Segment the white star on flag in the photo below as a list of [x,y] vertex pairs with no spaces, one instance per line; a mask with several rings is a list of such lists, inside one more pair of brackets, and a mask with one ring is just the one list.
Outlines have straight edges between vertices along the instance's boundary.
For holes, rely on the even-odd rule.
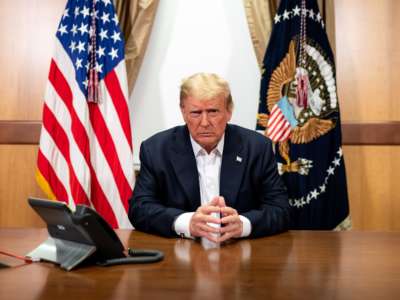
[[96,62],[96,64],[95,68],[98,73],[102,73],[103,71],[102,72],[103,65]]
[[80,31],[81,35],[85,35],[83,34],[88,33],[88,24],[81,23],[81,25],[79,29],[78,30]]
[[285,10],[283,16],[283,20],[288,20],[290,15],[290,12],[286,11],[288,10]]
[[105,25],[106,22],[110,22],[109,18],[109,14],[103,13],[102,17],[101,18],[101,19]]
[[61,25],[59,29],[58,30],[59,33],[60,31],[60,35],[66,34],[67,32],[66,27],[68,26],[64,25]]
[[115,44],[117,41],[121,41],[120,34],[119,32],[114,31],[113,35],[111,37],[113,40]]
[[111,57],[112,61],[113,60],[118,57],[117,50],[118,49],[115,49],[112,47],[110,52],[108,53]]
[[101,45],[96,52],[98,54],[99,58],[100,58],[105,55],[105,54],[104,50],[105,52],[105,47],[101,47]]
[[85,51],[85,43],[84,43],[80,41],[79,42],[79,43],[77,47],[76,48],[78,51],[78,53],[82,53],[80,52]]
[[65,9],[63,15],[62,14],[62,19],[63,19],[67,17],[69,17],[68,10],[69,12],[69,9]]
[[314,12],[311,8],[309,11],[309,17],[314,20]]
[[75,41],[71,41],[71,43],[69,47],[69,49],[71,49],[72,54],[76,49],[76,42]]
[[75,65],[78,71],[81,67],[82,69],[82,59],[77,58]]
[[293,13],[295,17],[296,15],[299,16],[300,14],[300,9],[297,5],[293,8]]
[[327,171],[328,174],[333,175],[334,173],[334,168],[333,167],[329,167]]
[[81,11],[81,13],[84,17],[85,18],[90,15],[89,8],[88,9],[85,5]]
[[101,33],[100,31],[99,35],[101,38],[101,40],[106,39],[108,39],[107,32],[108,30],[101,29]]
[[120,22],[119,21],[117,16],[116,13],[112,19],[116,25]]
[[74,37],[77,33],[77,26],[75,23],[72,27],[71,31],[73,34]]
[[317,190],[315,188],[312,192],[311,190],[311,197],[315,199],[316,199],[319,194]]

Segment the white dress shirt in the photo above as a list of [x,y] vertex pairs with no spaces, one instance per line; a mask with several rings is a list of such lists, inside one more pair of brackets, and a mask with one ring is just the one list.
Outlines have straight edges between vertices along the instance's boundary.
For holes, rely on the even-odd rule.
[[[199,184],[201,200],[201,205],[207,205],[215,196],[219,196],[220,184],[220,174],[224,142],[224,135],[216,146],[209,154],[190,136],[192,146],[196,161],[199,178]],[[174,229],[178,235],[184,236],[190,238],[190,221],[194,213],[195,212],[187,212],[189,213],[184,213],[178,216],[174,224]],[[240,215],[239,217],[243,224],[243,229],[241,237],[246,237],[250,235],[251,231],[251,224],[248,218]],[[220,218],[219,214],[215,212],[215,217]],[[210,226],[220,226],[217,224],[210,224]]]

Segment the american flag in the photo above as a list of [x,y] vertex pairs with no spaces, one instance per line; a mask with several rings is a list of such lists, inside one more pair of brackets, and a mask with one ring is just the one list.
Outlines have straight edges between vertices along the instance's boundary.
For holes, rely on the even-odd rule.
[[[134,177],[131,130],[128,103],[128,93],[124,55],[124,46],[112,0],[68,0],[56,34],[54,54],[51,61],[43,111],[43,121],[37,165],[37,181],[50,198],[66,202],[73,209],[76,204],[84,204],[95,208],[113,228],[133,228],[127,216],[128,200],[133,192]],[[93,82],[88,75],[91,70],[95,70],[98,77],[98,87],[99,95],[98,102],[88,102],[88,90]]]
[[286,96],[273,106],[270,114],[267,125],[267,135],[274,143],[279,142],[287,140],[290,137],[291,129],[297,125],[297,121],[294,117],[294,113],[293,109],[289,103]]

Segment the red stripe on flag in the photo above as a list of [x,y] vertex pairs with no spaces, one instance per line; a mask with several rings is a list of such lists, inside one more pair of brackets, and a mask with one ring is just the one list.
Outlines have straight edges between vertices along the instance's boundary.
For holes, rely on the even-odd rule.
[[283,115],[279,109],[274,111],[273,112],[268,122],[269,126],[272,127],[281,119]]
[[97,104],[92,103],[88,103],[90,113],[89,114],[92,126],[97,138],[101,148],[112,172],[116,184],[124,207],[126,212],[128,212],[128,201],[132,193],[132,190],[122,169],[117,153],[114,141],[111,135]]
[[273,135],[271,135],[271,139],[275,142],[279,141],[279,137],[281,136],[282,132],[283,131],[278,131]]
[[71,194],[73,199],[76,204],[84,204],[90,206],[90,203],[86,193],[82,187],[76,175],[71,163],[70,154],[70,144],[67,135],[62,127],[56,118],[53,113],[45,103],[43,110],[43,125],[52,138],[68,164]]
[[57,200],[62,201],[68,204],[68,195],[66,190],[64,186],[60,180],[58,178],[52,166],[47,159],[43,154],[39,148],[38,154],[38,158],[37,163],[39,171],[48,183],[51,186],[52,190],[57,198]]
[[276,136],[277,136],[285,125],[286,123],[286,121],[283,117],[277,125],[276,123],[275,129],[274,127],[271,133],[271,136],[275,137]]
[[114,69],[105,76],[104,81],[110,95],[114,104],[115,109],[119,117],[119,120],[131,150],[132,150],[132,143],[131,128],[129,120],[130,120],[129,113],[128,105],[121,88],[119,81],[117,77]]
[[272,123],[268,123],[268,134],[271,135],[275,135],[275,134],[282,122],[283,120],[284,122],[284,116],[280,113],[278,113],[277,116]]
[[283,127],[279,132],[277,132],[275,137],[273,138],[277,141],[282,141],[284,140],[283,138],[288,134],[286,133],[290,132],[290,125],[286,120]]
[[287,140],[290,136],[292,131],[290,125],[289,127],[286,131],[284,135],[281,137],[281,141],[283,141]]
[[279,112],[280,112],[278,107],[276,104],[271,111],[270,114],[270,116],[268,122],[269,123],[275,122],[274,121],[277,116],[279,116]]
[[53,59],[51,63],[49,75],[49,80],[60,97],[64,102],[70,113],[72,125],[71,126],[71,130],[75,141],[82,154],[85,159],[90,171],[91,177],[91,191],[90,200],[98,213],[104,217],[109,224],[115,228],[118,228],[118,223],[107,198],[98,180],[94,170],[91,164],[90,157],[89,138],[85,129],[72,105],[72,92],[64,76]]

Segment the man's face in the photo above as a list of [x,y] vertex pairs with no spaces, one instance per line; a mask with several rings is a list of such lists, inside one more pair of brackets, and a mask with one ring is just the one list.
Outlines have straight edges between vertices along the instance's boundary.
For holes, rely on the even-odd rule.
[[209,100],[200,100],[190,96],[183,100],[183,107],[181,107],[182,115],[193,139],[208,152],[214,149],[225,132],[226,124],[230,121],[232,113],[226,106],[226,102],[223,97],[219,97]]

